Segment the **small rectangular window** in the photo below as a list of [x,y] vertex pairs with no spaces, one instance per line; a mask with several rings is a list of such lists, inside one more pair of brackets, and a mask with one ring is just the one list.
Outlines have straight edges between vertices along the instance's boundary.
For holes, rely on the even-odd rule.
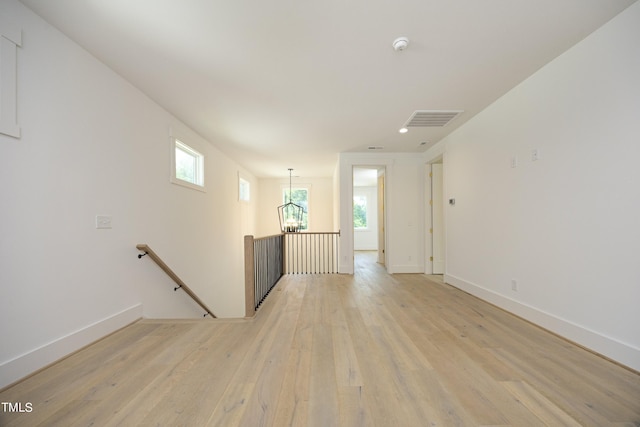
[[173,139],[174,143],[172,153],[172,174],[171,181],[177,184],[204,191],[204,156],[183,142],[177,139]]
[[239,200],[242,201],[246,201],[246,202],[250,201],[250,182],[240,176],[239,177]]
[[21,130],[17,122],[17,48],[21,46],[22,38],[21,29],[15,28],[0,19],[0,133],[16,138],[20,138],[21,134]]

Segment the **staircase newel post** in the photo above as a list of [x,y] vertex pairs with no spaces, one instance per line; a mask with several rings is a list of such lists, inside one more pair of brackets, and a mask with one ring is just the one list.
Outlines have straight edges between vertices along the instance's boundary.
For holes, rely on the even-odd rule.
[[255,284],[254,249],[254,235],[244,235],[244,259],[245,267],[244,271],[245,277],[245,317],[253,317],[255,314]]

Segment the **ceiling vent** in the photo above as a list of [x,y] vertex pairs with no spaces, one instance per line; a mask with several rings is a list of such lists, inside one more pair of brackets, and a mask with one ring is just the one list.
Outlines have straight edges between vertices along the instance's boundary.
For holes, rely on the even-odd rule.
[[461,113],[464,111],[462,110],[419,110],[414,112],[404,127],[444,127]]

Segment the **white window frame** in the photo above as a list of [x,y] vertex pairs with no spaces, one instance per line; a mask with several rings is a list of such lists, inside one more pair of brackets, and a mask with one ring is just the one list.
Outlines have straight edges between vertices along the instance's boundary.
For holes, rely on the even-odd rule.
[[[311,230],[311,217],[310,213],[311,203],[311,184],[295,184],[291,186],[291,190],[303,189],[307,191],[307,209],[305,210],[307,217],[306,216],[307,222],[307,228],[302,232]],[[281,184],[281,190],[280,194],[284,204],[288,203],[288,200],[283,200],[285,199],[284,194],[285,196],[285,191],[290,189],[289,184]]]
[[5,23],[4,21],[0,21],[0,133],[6,135],[16,138],[20,138],[21,134],[21,130],[17,122],[17,47],[21,47],[22,37],[22,31]]
[[250,202],[251,195],[251,191],[250,189],[251,185],[249,180],[244,177],[239,171],[238,174],[238,200],[242,202]]
[[358,232],[359,231],[369,231],[370,229],[370,225],[369,227],[370,221],[369,203],[369,199],[368,195],[364,194],[354,194],[353,197],[354,201],[352,206],[355,206],[356,202],[355,203],[355,198],[363,198],[365,202],[365,207],[366,227],[355,227],[355,224],[354,227],[354,231]]
[[[206,192],[205,181],[205,156],[183,141],[184,139],[173,137],[171,139],[171,172],[170,179],[171,183],[204,192]],[[179,149],[193,156],[196,161],[195,182],[184,180],[176,176],[176,149]]]

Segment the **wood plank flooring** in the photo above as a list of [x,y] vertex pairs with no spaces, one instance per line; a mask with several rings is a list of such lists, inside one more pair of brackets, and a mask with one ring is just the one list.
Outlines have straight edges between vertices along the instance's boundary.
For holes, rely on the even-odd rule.
[[640,426],[640,376],[586,351],[456,289],[423,275],[387,275],[372,254],[358,254],[355,275],[290,275],[281,280],[260,309],[255,320],[139,321],[0,393],[0,401],[33,405],[31,413],[0,412],[0,426],[303,426],[602,426]]

